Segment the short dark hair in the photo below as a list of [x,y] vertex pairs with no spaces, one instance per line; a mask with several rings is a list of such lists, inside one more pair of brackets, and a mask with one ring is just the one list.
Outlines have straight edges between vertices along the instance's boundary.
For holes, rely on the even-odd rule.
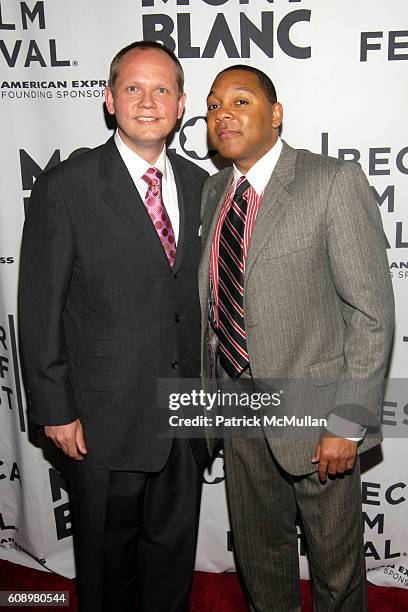
[[168,48],[164,45],[155,41],[136,41],[123,48],[116,54],[111,63],[109,75],[109,87],[113,88],[115,84],[118,75],[120,63],[123,56],[134,49],[138,49],[141,51],[158,50],[166,54],[172,60],[175,65],[177,74],[177,82],[180,94],[184,92],[184,74],[183,69],[176,55]]
[[241,64],[230,66],[218,73],[217,77],[222,74],[226,72],[234,70],[247,71],[252,73],[256,75],[263,90],[269,101],[273,104],[277,102],[277,96],[275,87],[271,79],[262,71],[254,67],[247,65]]

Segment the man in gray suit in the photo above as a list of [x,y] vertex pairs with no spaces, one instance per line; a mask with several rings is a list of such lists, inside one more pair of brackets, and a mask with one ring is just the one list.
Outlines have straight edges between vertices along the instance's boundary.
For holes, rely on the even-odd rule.
[[[278,137],[283,115],[273,84],[264,73],[248,66],[231,66],[217,75],[208,97],[208,127],[210,142],[221,155],[235,164],[207,179],[203,190],[202,211],[203,254],[200,270],[200,294],[203,323],[202,336],[203,380],[218,377],[223,384],[249,382],[255,389],[260,380],[282,391],[284,415],[298,418],[298,427],[288,426],[282,431],[263,423],[258,436],[247,437],[237,430],[224,439],[227,490],[237,562],[249,593],[251,610],[262,612],[300,610],[298,553],[296,520],[299,516],[307,542],[316,610],[365,611],[366,597],[359,465],[355,455],[380,442],[378,427],[382,401],[382,385],[393,332],[393,299],[380,214],[366,179],[359,166],[290,147]],[[325,418],[325,428],[300,427],[301,417]]]

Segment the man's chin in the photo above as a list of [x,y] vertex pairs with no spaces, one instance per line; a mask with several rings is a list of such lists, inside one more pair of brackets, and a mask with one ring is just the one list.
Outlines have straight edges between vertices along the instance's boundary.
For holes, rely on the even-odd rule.
[[153,147],[165,143],[167,136],[163,135],[163,133],[159,132],[153,132],[153,131],[147,134],[146,133],[132,139],[133,144],[139,146],[143,146],[147,147],[151,146]]
[[234,161],[240,158],[240,151],[230,148],[225,148],[221,147],[217,149],[220,156],[227,160]]

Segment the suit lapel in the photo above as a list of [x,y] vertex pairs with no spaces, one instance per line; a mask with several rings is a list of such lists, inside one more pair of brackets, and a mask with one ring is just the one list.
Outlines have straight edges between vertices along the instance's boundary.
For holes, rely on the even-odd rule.
[[191,222],[188,212],[188,204],[186,204],[186,199],[188,200],[190,190],[186,178],[180,170],[176,155],[169,151],[168,152],[168,156],[170,160],[175,180],[177,195],[177,199],[179,214],[179,233],[174,264],[174,272],[177,272],[180,268],[182,263],[185,247],[186,238],[189,234],[188,228]]
[[146,208],[124,163],[119,153],[112,137],[101,149],[99,175],[103,183],[102,198],[117,214],[136,235],[138,240],[142,241],[153,255],[165,266],[170,267],[160,240],[148,214]]
[[215,185],[209,190],[205,212],[203,217],[202,238],[203,242],[202,251],[202,255],[199,272],[200,290],[203,300],[207,303],[209,277],[210,255],[212,242],[221,208],[230,184],[232,176],[232,168],[227,171],[224,171]]
[[275,168],[267,185],[257,215],[251,237],[246,265],[244,285],[246,283],[251,270],[256,260],[262,251],[272,232],[273,228],[291,199],[291,185],[295,178],[296,157],[297,155],[296,151],[283,142],[283,146],[282,151]]

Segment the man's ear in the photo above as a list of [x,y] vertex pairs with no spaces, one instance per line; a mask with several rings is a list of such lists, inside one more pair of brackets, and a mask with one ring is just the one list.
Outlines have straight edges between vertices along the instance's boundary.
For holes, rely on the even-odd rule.
[[177,119],[180,119],[182,116],[184,111],[186,100],[186,94],[183,92],[180,96],[178,102],[178,108]]
[[105,104],[109,114],[113,115],[115,114],[114,105],[113,95],[112,90],[110,87],[106,87],[104,91],[104,94]]
[[276,102],[273,106],[272,126],[276,129],[279,129],[282,123],[283,117],[283,109],[282,105],[278,102]]

